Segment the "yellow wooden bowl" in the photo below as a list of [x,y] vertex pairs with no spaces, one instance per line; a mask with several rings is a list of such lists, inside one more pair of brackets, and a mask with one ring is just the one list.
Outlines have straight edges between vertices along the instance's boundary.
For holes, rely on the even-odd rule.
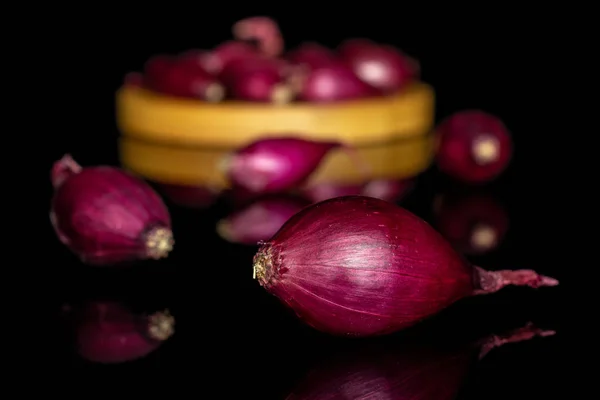
[[[374,179],[391,179],[412,177],[427,168],[432,158],[432,140],[429,134],[433,124],[434,110],[434,93],[429,85],[416,83],[401,93],[393,96],[325,104],[294,103],[280,106],[265,104],[229,101],[217,104],[205,103],[194,100],[172,98],[135,87],[122,87],[117,94],[117,123],[122,135],[120,142],[120,155],[123,166],[152,180],[164,183],[228,187],[229,183],[219,166],[225,156],[234,150],[261,138],[283,136],[296,136],[311,140],[338,141],[353,146],[360,157],[370,165]],[[331,151],[309,182],[360,183],[366,178],[343,150]]]

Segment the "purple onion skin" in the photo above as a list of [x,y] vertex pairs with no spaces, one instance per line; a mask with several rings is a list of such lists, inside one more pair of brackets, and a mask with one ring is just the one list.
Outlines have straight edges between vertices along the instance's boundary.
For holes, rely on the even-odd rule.
[[507,285],[554,286],[559,282],[530,270],[489,272],[471,265],[437,232],[425,222],[407,210],[382,200],[361,196],[346,196],[328,200],[309,206],[291,218],[268,242],[262,244],[254,258],[254,276],[264,288],[294,310],[300,319],[318,330],[332,334],[358,337],[383,335],[409,327],[435,314],[462,298],[478,294],[492,293]]
[[83,262],[95,265],[111,265],[141,259],[156,259],[166,257],[173,246],[173,239],[169,212],[159,195],[145,182],[117,168],[102,166],[81,168],[68,154],[54,164],[52,172],[52,181],[55,190],[51,206],[50,218],[59,240],[80,257]]
[[260,199],[233,213],[221,221],[217,225],[217,232],[223,238],[231,242],[249,245],[256,245],[261,241],[267,240],[275,234],[287,220],[302,209],[310,204],[307,200],[299,197],[295,197],[284,195],[279,195]]
[[174,333],[174,319],[167,311],[155,313],[151,315],[137,315],[119,303],[113,302],[92,302],[79,309],[73,310],[76,348],[79,355],[83,358],[92,362],[110,364],[127,362],[144,357],[155,350]]
[[415,80],[418,76],[419,67],[417,62],[404,54],[399,50],[390,46],[371,43],[360,39],[349,41],[340,46],[339,52],[341,57],[358,77],[366,83],[380,90],[385,93],[392,93],[402,89]]
[[540,330],[529,324],[522,328],[502,336],[492,335],[485,339],[468,345],[429,344],[413,339],[392,343],[388,341],[367,345],[352,353],[343,353],[313,368],[285,400],[299,400],[398,399],[425,400],[451,400],[455,399],[471,367],[490,350],[506,343],[525,341],[537,336],[553,336],[553,331]]
[[316,43],[304,43],[286,55],[286,59],[291,63],[295,65],[307,67],[309,69],[313,69],[328,66],[339,62],[338,58],[333,51],[323,46]]
[[262,194],[284,192],[299,186],[316,170],[325,156],[333,149],[342,145],[334,142],[318,142],[289,137],[281,137],[259,140],[236,152],[226,161],[225,166],[230,181],[236,186],[243,188],[252,193],[258,193]]
[[313,69],[308,72],[305,77],[297,79],[303,83],[297,85],[301,88],[296,98],[303,101],[319,103],[347,100],[352,100],[378,96],[382,93],[377,89],[360,80],[349,67],[340,62],[336,62]]

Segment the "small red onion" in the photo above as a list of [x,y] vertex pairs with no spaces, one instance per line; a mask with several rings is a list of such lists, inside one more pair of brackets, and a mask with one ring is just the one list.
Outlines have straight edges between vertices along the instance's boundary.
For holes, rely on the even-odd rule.
[[82,168],[68,155],[66,155],[54,164],[51,175],[54,191],[50,215],[51,222],[59,239],[85,262],[98,265],[106,265],[141,259],[159,259],[167,256],[173,245],[170,215],[160,196],[145,182],[117,168],[102,166]]
[[130,72],[125,75],[124,81],[124,85],[130,87],[143,87],[144,85],[144,75],[138,72]]
[[374,180],[367,183],[364,187],[361,193],[363,196],[372,197],[391,202],[395,202],[399,201],[413,188],[414,184],[413,179],[405,179],[403,180]]
[[350,148],[336,142],[319,142],[290,137],[281,137],[259,140],[239,150],[225,159],[223,166],[231,182],[235,185],[243,188],[250,192],[263,194],[282,192],[299,187],[317,168],[323,159],[332,149],[342,147],[355,160],[364,173],[368,173],[365,166],[355,155]]
[[379,91],[360,80],[347,66],[340,62],[315,68],[307,72],[299,72],[304,75],[300,78],[293,77],[293,80],[302,82],[296,85],[300,87],[297,97],[300,100],[312,102],[328,102],[346,100],[359,99],[379,95]]
[[445,195],[436,200],[436,228],[455,248],[464,254],[473,255],[480,255],[496,249],[501,243],[508,229],[509,219],[507,212],[496,200],[489,196],[480,195],[449,196]]
[[151,315],[141,315],[134,313],[126,307],[116,302],[93,302],[88,304],[82,309],[73,310],[75,321],[76,348],[79,355],[89,361],[99,363],[121,363],[135,360],[146,356],[157,349],[162,343],[174,334],[174,319],[168,311],[158,312]]
[[161,184],[159,186],[162,193],[174,203],[179,206],[198,209],[209,207],[214,203],[219,196],[220,192],[218,189],[210,187],[202,186],[179,185],[171,184]]
[[217,102],[223,99],[225,93],[222,85],[212,75],[200,68],[194,67],[189,63],[180,63],[177,59],[156,58],[148,65],[146,73],[146,83],[149,88],[158,92],[170,95],[191,98],[198,98],[206,101]]
[[399,91],[413,81],[418,75],[419,67],[417,62],[404,54],[399,50],[387,45],[380,45],[363,40],[354,39],[341,45],[339,51],[340,56],[350,67],[353,72],[364,82],[386,93]]
[[313,202],[319,202],[336,197],[352,195],[360,195],[364,185],[342,185],[330,183],[319,183],[302,189],[301,191],[302,195]]
[[229,92],[234,99],[261,102],[272,102],[278,104],[286,103],[292,100],[294,93],[284,78],[285,76],[285,65],[280,61],[261,58],[257,58],[249,60],[236,60],[229,63],[222,72],[220,76],[221,81],[226,85]]
[[315,69],[321,67],[325,67],[334,64],[339,63],[339,59],[333,51],[319,44],[310,42],[308,43],[304,43],[296,49],[286,54],[286,59],[292,64],[305,66],[309,69]]
[[244,59],[249,59],[260,56],[256,47],[248,43],[240,41],[228,41],[218,46],[214,49],[210,51],[195,51],[189,52],[184,55],[186,59],[199,65],[202,69],[215,76],[219,75],[228,63],[235,60]]
[[284,41],[277,24],[273,19],[266,17],[252,17],[241,20],[235,23],[232,30],[234,37],[240,40],[247,41],[256,41],[262,54],[268,57],[276,57],[280,56],[284,48]]
[[531,323],[524,327],[504,335],[493,335],[470,345],[428,343],[418,340],[412,339],[391,343],[387,341],[368,344],[353,352],[342,352],[313,368],[285,400],[308,400],[391,399],[432,400],[454,400],[473,365],[492,349],[510,343],[515,343],[529,340],[535,337],[545,337],[554,335],[555,331],[536,329]]
[[413,325],[435,314],[462,298],[495,292],[508,285],[519,285],[535,287],[558,285],[558,281],[529,270],[487,271],[471,265],[438,233],[425,222],[410,212],[389,202],[362,196],[347,196],[329,200],[309,206],[291,218],[268,242],[263,243],[254,258],[254,276],[265,289],[276,296],[294,311],[306,323],[319,330],[336,335],[367,336],[387,334]]
[[478,183],[488,181],[498,176],[508,165],[512,156],[512,142],[510,134],[500,119],[483,111],[473,110],[468,110],[454,114],[441,123],[437,129],[438,139],[438,145],[437,162],[440,170],[457,179],[470,183]]
[[218,222],[217,227],[217,232],[220,237],[230,242],[251,245],[255,245],[259,242],[268,239],[274,235],[287,220],[303,208],[310,204],[306,199],[284,195],[269,197],[259,199],[232,214]]
[[166,76],[168,72],[171,68],[174,62],[173,58],[169,56],[165,55],[158,55],[151,58],[145,63],[144,68],[143,77],[144,75],[144,85],[149,89],[153,89],[161,79],[162,80],[165,75]]

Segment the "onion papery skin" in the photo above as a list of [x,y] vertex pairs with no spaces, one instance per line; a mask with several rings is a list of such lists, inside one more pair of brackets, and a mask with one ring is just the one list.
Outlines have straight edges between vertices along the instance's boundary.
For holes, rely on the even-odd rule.
[[166,257],[172,249],[174,243],[169,212],[161,198],[146,182],[117,168],[104,166],[82,168],[68,155],[55,163],[52,176],[55,190],[51,205],[50,219],[59,239],[86,263],[97,265],[111,265],[143,259],[157,259]]
[[254,258],[254,276],[267,291],[273,294],[295,311],[300,319],[317,329],[331,334],[357,337],[383,335],[409,327],[435,314],[462,298],[477,294],[492,293],[507,285],[552,286],[558,284],[556,280],[541,276],[530,270],[489,272],[471,265],[437,232],[424,221],[408,211],[385,201],[363,196],[347,196],[327,200],[308,207],[292,217],[269,241],[262,244]]

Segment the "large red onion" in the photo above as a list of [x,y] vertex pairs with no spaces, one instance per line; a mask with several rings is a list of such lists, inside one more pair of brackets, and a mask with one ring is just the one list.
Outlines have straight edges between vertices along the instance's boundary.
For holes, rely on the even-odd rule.
[[260,241],[267,240],[275,234],[288,219],[310,203],[305,199],[298,197],[286,195],[278,195],[258,199],[245,207],[234,212],[217,223],[217,233],[224,239],[231,242],[249,245],[257,245]]
[[68,155],[66,155],[54,164],[51,175],[55,192],[52,201],[50,219],[59,239],[85,262],[100,265],[106,265],[141,259],[159,259],[167,256],[173,245],[170,215],[160,196],[145,182],[117,168],[102,166],[82,168]]
[[115,302],[91,302],[80,308],[76,308],[71,311],[74,317],[75,341],[78,354],[86,360],[99,363],[121,363],[138,359],[146,356],[157,349],[162,343],[174,334],[174,319],[168,311],[154,313],[150,315],[136,314],[122,304]]
[[480,194],[462,195],[444,195],[436,200],[436,228],[455,248],[464,254],[473,255],[480,255],[496,249],[501,243],[508,229],[509,219],[507,212],[502,205],[492,197]]
[[437,129],[438,141],[437,162],[440,170],[457,179],[470,183],[478,183],[488,181],[498,176],[508,165],[512,156],[512,140],[509,132],[501,120],[494,116],[479,110],[468,110],[454,114],[442,122]]
[[389,202],[362,196],[348,196],[328,200],[308,207],[292,217],[270,240],[262,245],[254,258],[254,276],[264,288],[292,308],[303,321],[319,330],[337,335],[364,336],[387,334],[410,326],[433,315],[462,298],[495,292],[508,285],[523,285],[533,287],[558,285],[558,281],[529,270],[488,271],[470,264],[428,224],[410,212]]
[[[336,142],[319,142],[290,137],[280,137],[259,140],[237,151],[225,159],[223,166],[233,184],[255,193],[273,193],[286,191],[298,187],[313,173],[320,164],[322,160],[332,149],[341,147],[349,151],[350,155],[354,157],[351,149]],[[359,168],[367,168],[357,160]]]
[[355,39],[342,44],[339,49],[339,54],[361,80],[374,87],[386,93],[394,92],[400,90],[410,83],[417,77],[419,70],[418,63],[407,56],[399,50],[387,45],[381,45],[362,40]]
[[282,61],[262,58],[256,58],[252,59],[240,59],[229,62],[219,76],[220,80],[225,84],[232,97],[239,100],[244,100],[261,102],[286,103],[293,99],[294,93],[285,79],[285,66]]
[[284,48],[284,41],[277,24],[273,19],[266,17],[251,17],[239,21],[233,25],[233,34],[237,39],[247,41],[257,41],[258,47],[262,54],[268,57],[278,57],[282,52]]
[[522,342],[537,337],[544,337],[553,335],[555,331],[541,330],[528,323],[525,327],[503,335],[492,335],[484,339],[468,345],[449,343],[428,343],[412,338],[397,342],[386,341],[368,344],[352,352],[344,351],[327,360],[311,370],[285,400],[297,400],[403,399],[420,400],[454,400],[460,389],[472,366],[492,349],[510,343]]
[[294,85],[300,88],[297,97],[300,100],[312,102],[327,102],[365,98],[377,95],[381,93],[376,89],[362,81],[354,74],[352,70],[341,62],[337,62],[315,68],[308,71],[299,71],[300,77],[293,77]]

